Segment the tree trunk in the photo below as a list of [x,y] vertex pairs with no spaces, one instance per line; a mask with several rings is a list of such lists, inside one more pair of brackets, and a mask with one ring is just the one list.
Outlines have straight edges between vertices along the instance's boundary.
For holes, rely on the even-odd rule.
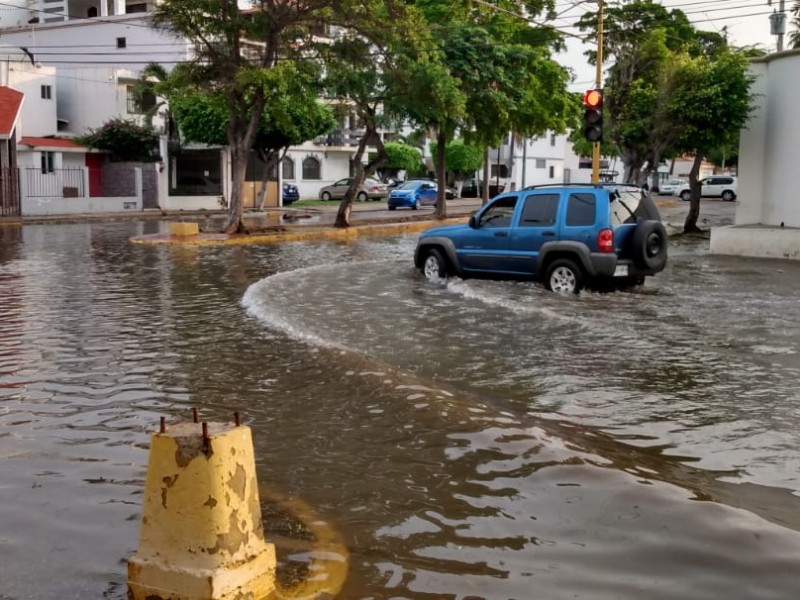
[[692,233],[701,231],[697,226],[697,221],[699,216],[701,195],[701,187],[699,183],[699,173],[701,164],[703,160],[703,156],[697,153],[694,158],[693,164],[689,174],[689,179],[691,196],[689,212],[686,218],[684,226],[684,233]]
[[437,155],[436,162],[437,198],[434,213],[434,217],[439,220],[447,218],[446,201],[446,135],[443,128],[439,128],[437,132]]
[[242,200],[245,175],[246,177],[247,157],[249,151],[248,147],[242,148],[241,145],[238,147],[231,147],[232,174],[231,191],[228,208],[228,221],[223,231],[225,234],[236,234],[244,231],[244,227],[242,219],[243,213],[243,204]]
[[489,199],[489,178],[490,174],[489,151],[489,147],[487,146],[484,151],[483,179],[482,184],[481,196],[482,200],[482,205],[487,204]]
[[455,180],[456,193],[456,197],[460,199],[462,191],[463,187],[463,179],[460,178]]
[[[257,153],[259,157],[265,165],[264,171],[261,179],[259,191],[257,197],[257,205],[259,210],[263,210],[264,208],[269,177],[273,164],[280,164],[277,160],[278,152],[274,151],[268,151],[262,148],[258,148]],[[280,195],[281,190],[278,190]]]
[[239,233],[245,230],[242,219],[243,211],[243,191],[248,157],[250,150],[253,146],[263,110],[265,101],[263,91],[256,91],[251,104],[238,91],[234,90],[229,92],[226,99],[229,115],[239,114],[244,116],[236,118],[230,118],[227,128],[228,143],[231,154],[232,166],[231,170],[232,180],[229,208],[228,221],[222,233],[231,234]]
[[[350,218],[352,210],[352,204],[357,192],[367,177],[373,174],[386,163],[388,159],[383,142],[377,132],[377,125],[374,118],[374,111],[370,111],[369,118],[365,118],[365,133],[361,138],[355,155],[353,159],[355,163],[355,170],[354,177],[339,206],[334,224],[334,228],[348,228],[351,223]],[[367,147],[371,141],[377,149],[376,157],[365,166],[361,162]]]

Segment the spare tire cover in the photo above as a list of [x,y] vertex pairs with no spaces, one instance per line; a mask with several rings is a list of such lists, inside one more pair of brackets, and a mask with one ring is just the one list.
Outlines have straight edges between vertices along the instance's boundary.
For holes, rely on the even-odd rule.
[[632,252],[634,264],[641,269],[646,270],[660,271],[665,267],[667,259],[667,236],[666,229],[660,221],[649,220],[639,223],[634,233],[632,244]]

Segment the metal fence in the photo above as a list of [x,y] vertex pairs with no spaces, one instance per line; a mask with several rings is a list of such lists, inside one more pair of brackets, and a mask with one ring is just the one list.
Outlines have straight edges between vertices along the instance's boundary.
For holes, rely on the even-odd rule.
[[0,216],[16,216],[20,215],[20,205],[18,171],[16,168],[0,168]]
[[73,197],[85,197],[84,174],[84,169],[79,168],[67,169],[54,169],[49,172],[45,172],[41,169],[33,168],[26,168],[25,173],[28,197],[68,198]]

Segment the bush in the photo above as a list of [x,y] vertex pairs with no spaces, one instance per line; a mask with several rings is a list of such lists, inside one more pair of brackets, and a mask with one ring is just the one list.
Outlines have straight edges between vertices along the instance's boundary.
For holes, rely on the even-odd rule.
[[88,135],[78,138],[78,142],[89,147],[110,152],[114,161],[154,162],[160,160],[158,142],[158,137],[153,130],[122,119],[114,119],[107,122],[97,129],[91,130]]

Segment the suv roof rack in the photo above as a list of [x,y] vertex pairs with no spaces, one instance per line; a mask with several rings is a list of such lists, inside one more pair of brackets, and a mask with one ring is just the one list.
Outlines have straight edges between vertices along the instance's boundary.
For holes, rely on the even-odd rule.
[[628,187],[638,189],[644,189],[640,186],[635,184],[627,183],[603,182],[599,182],[595,183],[558,183],[533,185],[522,188],[522,191],[551,187],[591,187],[595,188],[612,187]]

